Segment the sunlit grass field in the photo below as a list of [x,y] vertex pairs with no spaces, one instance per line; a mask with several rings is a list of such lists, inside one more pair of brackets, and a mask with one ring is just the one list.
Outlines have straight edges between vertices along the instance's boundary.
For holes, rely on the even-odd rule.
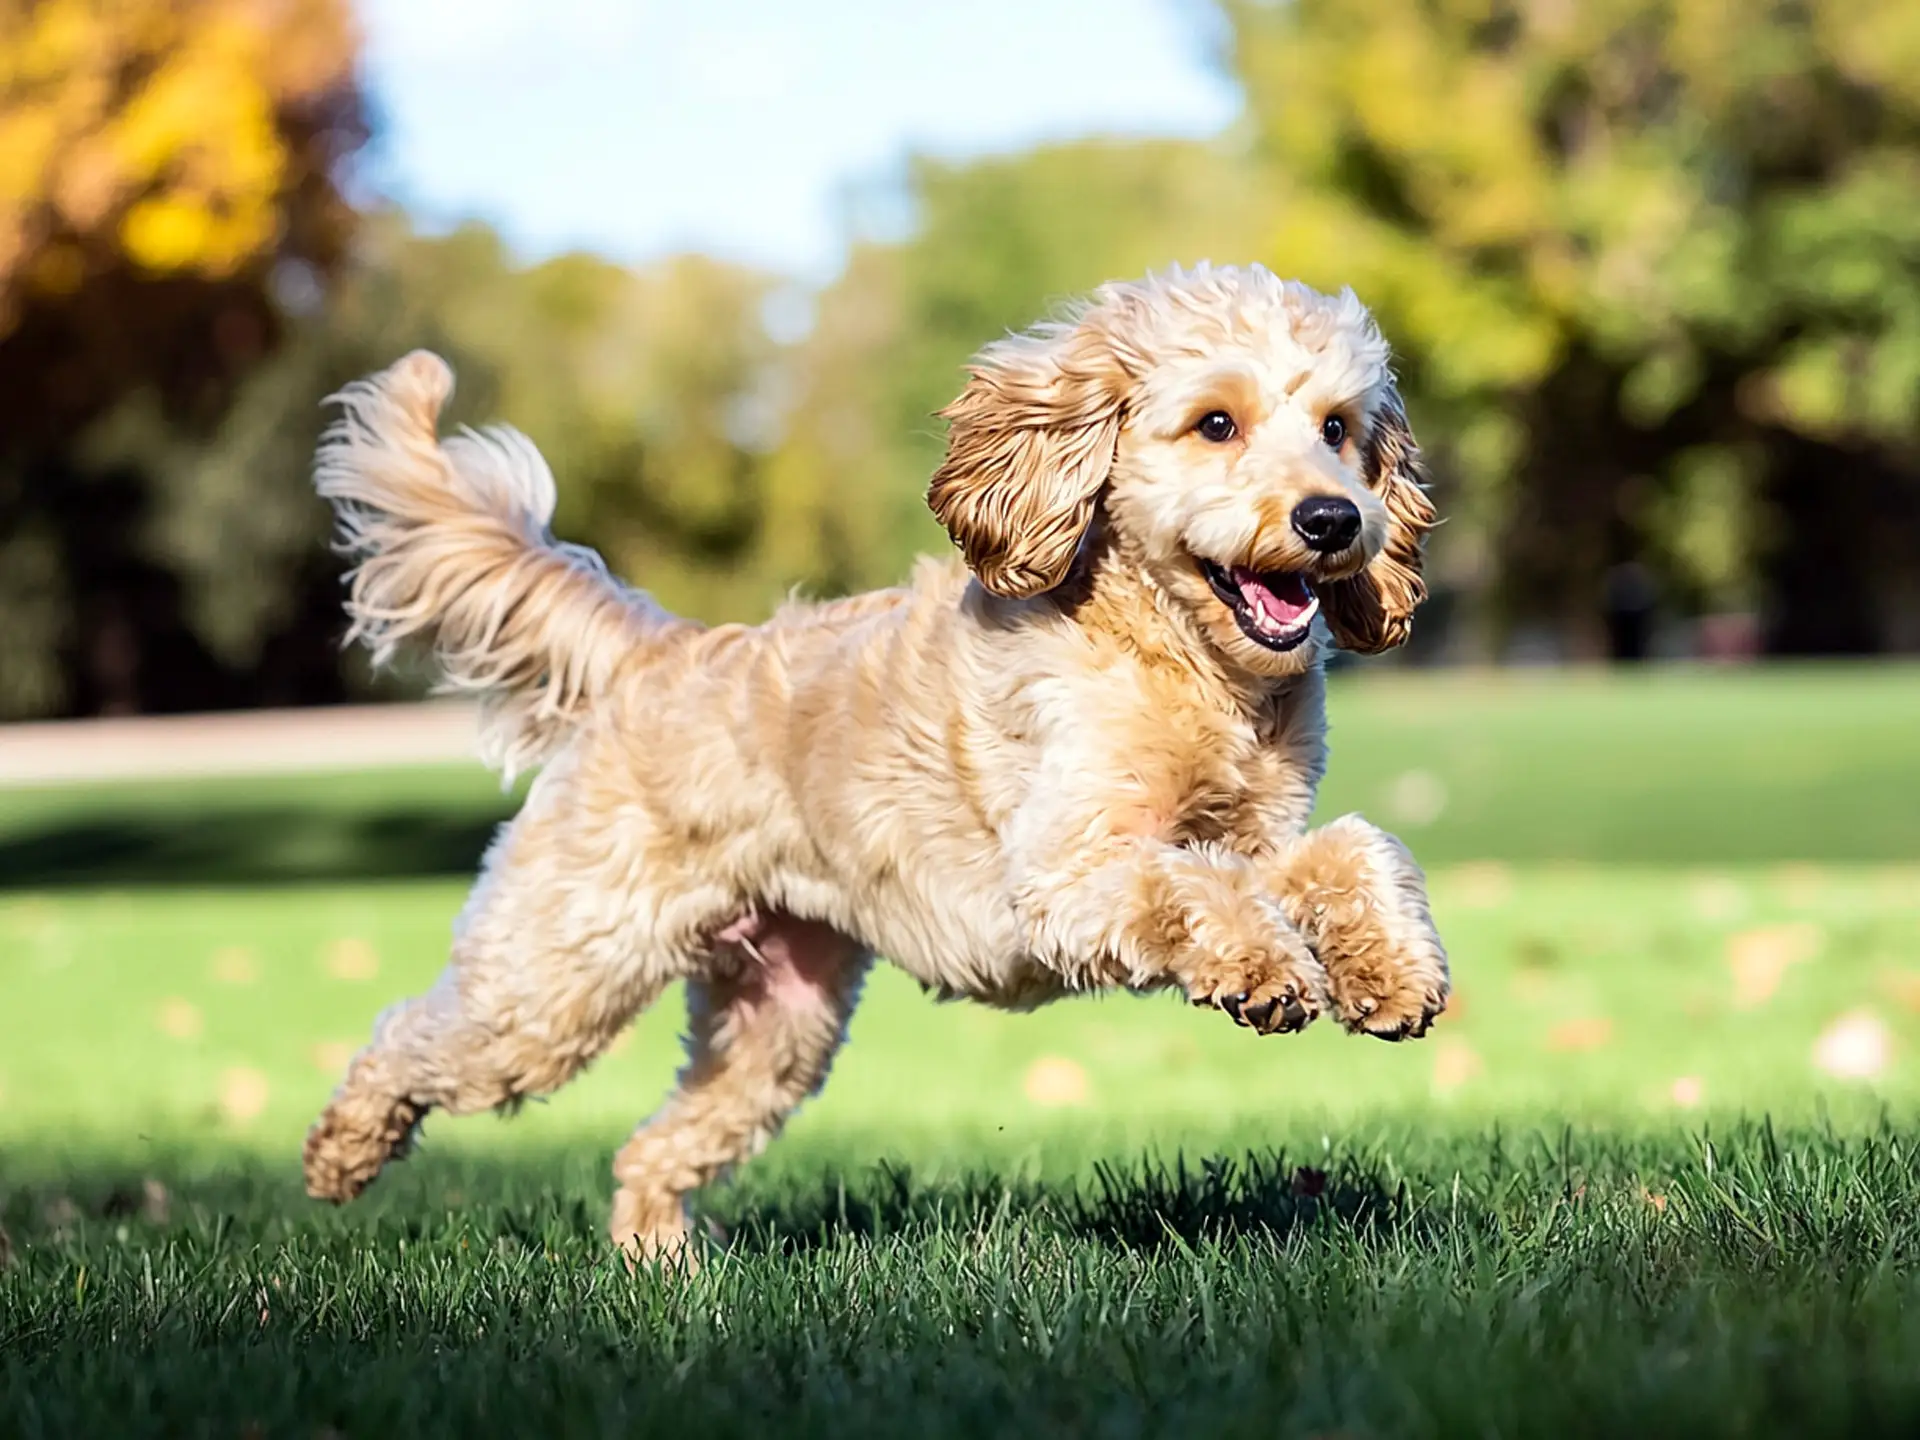
[[1503,1435],[1565,1433],[1875,1434],[1920,1425],[1920,1134],[1920,673],[1817,667],[1755,674],[1341,676],[1325,814],[1358,808],[1400,831],[1428,863],[1460,990],[1428,1040],[1394,1047],[1333,1032],[1262,1039],[1166,998],[1089,1000],[1019,1017],[928,1001],[893,971],[878,971],[829,1087],[774,1148],[706,1203],[730,1241],[693,1280],[627,1275],[601,1246],[610,1153],[661,1096],[677,1060],[678,997],[670,997],[579,1084],[512,1119],[430,1120],[422,1153],[345,1211],[321,1210],[299,1194],[299,1138],[379,1008],[437,972],[471,857],[503,803],[477,771],[0,795],[0,1375],[0,1434],[818,1433]]

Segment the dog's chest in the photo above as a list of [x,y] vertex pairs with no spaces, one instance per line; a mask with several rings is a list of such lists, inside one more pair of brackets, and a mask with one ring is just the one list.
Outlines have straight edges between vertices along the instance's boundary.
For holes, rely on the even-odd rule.
[[1235,758],[1234,763],[1217,763],[1201,767],[1185,778],[1166,828],[1175,844],[1218,844],[1237,851],[1252,849],[1284,821],[1284,808],[1274,803],[1282,788],[1282,768],[1273,757],[1256,753]]
[[1270,722],[1208,717],[1194,726],[1194,742],[1170,754],[1158,791],[1164,798],[1163,833],[1176,844],[1208,843],[1243,852],[1257,849],[1281,835],[1301,831],[1311,810],[1319,771],[1319,753],[1279,717]]

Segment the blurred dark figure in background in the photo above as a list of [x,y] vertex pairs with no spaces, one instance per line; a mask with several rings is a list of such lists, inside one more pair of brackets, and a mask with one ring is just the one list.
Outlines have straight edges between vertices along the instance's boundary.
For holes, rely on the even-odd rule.
[[1646,566],[1635,560],[1614,566],[1606,576],[1604,607],[1609,659],[1615,662],[1638,662],[1646,660],[1651,653],[1658,592],[1654,577]]

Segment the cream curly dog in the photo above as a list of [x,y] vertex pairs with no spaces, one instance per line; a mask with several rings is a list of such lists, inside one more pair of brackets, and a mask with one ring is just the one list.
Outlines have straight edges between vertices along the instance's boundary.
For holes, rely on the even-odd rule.
[[342,1202],[367,1187],[431,1109],[478,1112],[558,1087],[588,1064],[672,981],[688,983],[691,1055],[674,1093],[617,1154],[611,1236],[635,1258],[682,1251],[688,1195],[764,1145],[828,1073],[872,957],[881,954],[936,991],[1021,1009],[1080,991],[1176,989],[1260,1032],[1297,1030],[1328,1009],[1348,1028],[1390,1038],[1420,1035],[1446,1002],[1449,972],[1416,865],[1398,841],[1355,816],[1306,829],[1325,759],[1321,632],[1361,652],[1400,644],[1423,596],[1419,552],[1433,514],[1379,331],[1351,292],[1329,297],[1256,268],[1204,268],[1103,287],[1071,317],[989,345],[974,359],[928,499],[967,563],[923,562],[906,588],[784,609],[764,625],[704,627],[672,616],[610,577],[595,554],[551,540],[554,480],[533,444],[509,429],[437,438],[450,370],[424,352],[346,390],[315,467],[350,557],[352,630],[384,661],[405,640],[430,639],[449,686],[483,697],[483,751],[496,766],[542,766],[523,809],[493,844],[435,987],[385,1013],[305,1144],[309,1193]]

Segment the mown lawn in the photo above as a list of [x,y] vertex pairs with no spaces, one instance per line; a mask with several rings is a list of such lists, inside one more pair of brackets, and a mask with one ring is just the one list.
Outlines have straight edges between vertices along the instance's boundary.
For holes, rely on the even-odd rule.
[[1920,675],[1843,669],[1719,676],[1342,678],[1328,812],[1358,807],[1401,829],[1432,864],[1436,910],[1454,952],[1461,999],[1428,1041],[1393,1048],[1330,1031],[1264,1041],[1167,999],[1082,1002],[1019,1018],[928,1002],[891,971],[877,976],[827,1093],[706,1208],[731,1241],[694,1279],[629,1276],[601,1247],[609,1155],[672,1075],[679,1002],[671,997],[581,1083],[514,1120],[430,1121],[424,1151],[346,1211],[313,1207],[298,1189],[299,1136],[378,1008],[435,973],[463,886],[449,871],[499,808],[483,776],[451,773],[1,796],[0,1092],[0,1434],[1015,1434],[1184,1435],[1881,1434],[1920,1426],[1920,1132]]

